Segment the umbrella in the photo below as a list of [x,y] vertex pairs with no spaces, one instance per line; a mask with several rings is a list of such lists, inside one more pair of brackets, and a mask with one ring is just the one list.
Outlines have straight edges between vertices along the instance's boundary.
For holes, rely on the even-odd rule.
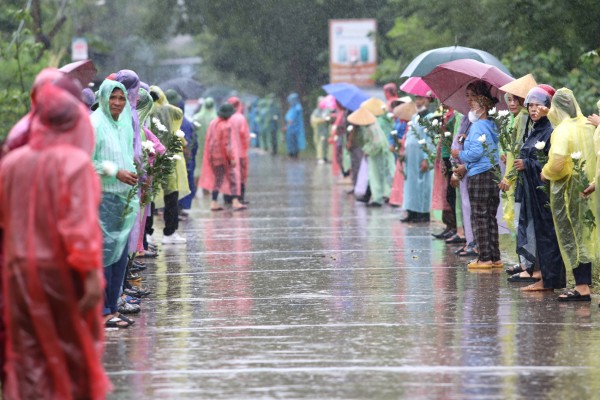
[[354,111],[360,108],[362,102],[369,100],[370,96],[354,85],[346,83],[333,83],[322,86],[322,87],[326,92],[334,97],[339,103],[350,111]]
[[88,59],[67,64],[59,68],[59,70],[65,73],[73,78],[78,80],[84,88],[94,79],[97,73],[97,69],[92,61]]
[[400,86],[400,90],[404,91],[404,92],[418,96],[425,97],[437,97],[428,85],[424,82],[422,78],[418,77],[411,77]]
[[508,109],[501,92],[498,88],[514,80],[515,79],[496,68],[472,59],[464,59],[449,62],[438,66],[430,73],[422,78],[432,89],[435,92],[442,103],[457,110],[466,115],[470,110],[466,100],[465,91],[468,84],[477,80],[482,80],[488,83],[492,86],[492,95],[498,98],[500,102],[495,106],[499,109]]
[[164,91],[170,89],[174,90],[183,97],[184,100],[191,99],[197,99],[202,96],[206,88],[199,82],[193,79],[189,78],[179,77],[163,82],[157,85]]
[[460,59],[473,59],[496,67],[509,76],[510,74],[509,70],[493,55],[482,50],[459,46],[448,47],[433,49],[420,54],[408,65],[402,73],[400,77],[424,76],[431,72],[434,68],[441,64]]

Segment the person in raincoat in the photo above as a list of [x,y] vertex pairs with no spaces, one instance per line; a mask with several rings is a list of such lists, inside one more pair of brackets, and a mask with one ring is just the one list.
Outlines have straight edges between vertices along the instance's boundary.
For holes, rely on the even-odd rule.
[[[168,179],[167,184],[162,187],[163,195],[162,200],[159,195],[155,200],[159,209],[164,205],[164,217],[165,225],[163,231],[162,244],[182,244],[186,243],[186,238],[181,236],[177,232],[179,225],[179,211],[178,200],[187,196],[190,192],[187,175],[186,163],[182,152],[171,156],[175,158],[175,167]],[[184,136],[183,132],[179,133],[183,118],[183,113],[181,109],[169,103],[163,91],[158,86],[151,86],[151,93],[156,98],[150,118],[152,130],[168,150],[171,140],[181,140]]]
[[[193,123],[184,115],[182,120],[180,129],[184,134],[185,144],[184,151],[184,155],[187,174],[188,184],[190,192],[187,196],[183,197],[179,200],[180,214],[184,217],[188,215],[188,210],[191,210],[192,201],[196,193],[196,187],[194,177],[196,155],[198,147],[197,137]],[[184,112],[184,107],[185,105],[182,96],[176,91],[172,89],[168,89],[165,93],[170,104],[175,106]]]
[[292,93],[288,96],[287,100],[290,106],[285,116],[286,126],[286,138],[287,154],[292,158],[297,158],[300,151],[304,150],[306,145],[303,115],[303,112],[298,93]]
[[596,155],[593,136],[594,128],[583,116],[572,91],[566,88],[560,88],[553,96],[548,118],[555,128],[551,137],[551,144],[548,161],[541,171],[541,179],[549,181],[550,203],[557,239],[566,269],[572,272],[575,279],[575,288],[562,294],[557,299],[562,302],[579,301],[591,301],[589,286],[592,284],[592,264],[595,260],[595,222],[594,218],[595,198],[587,192],[582,196],[587,187],[586,183],[594,181],[596,166]]
[[103,326],[100,312],[102,300],[102,234],[98,221],[98,208],[100,200],[100,184],[90,158],[94,148],[94,131],[90,123],[87,109],[79,99],[80,87],[68,91],[50,82],[36,85],[35,97],[41,99],[29,117],[28,144],[12,151],[3,158],[0,167],[0,225],[5,231],[4,242],[5,250],[2,274],[5,281],[2,295],[5,303],[11,306],[4,311],[3,318],[7,326],[5,381],[2,386],[4,399],[104,399],[111,387],[102,364],[103,342]]
[[373,207],[381,207],[390,196],[392,179],[394,172],[394,159],[393,154],[389,151],[387,137],[381,128],[375,116],[365,107],[361,105],[361,108],[348,116],[349,122],[360,127],[361,133],[364,139],[362,149],[364,154],[368,159],[368,179],[371,196],[371,200],[367,205]]
[[202,160],[204,152],[204,144],[207,130],[210,122],[216,118],[217,114],[215,102],[212,97],[207,97],[202,104],[200,111],[193,116],[193,120],[197,127],[196,132],[197,132],[198,150],[196,154],[196,160],[194,174],[195,181],[199,178],[203,161]]
[[313,140],[316,151],[317,164],[323,164],[327,163],[328,151],[328,143],[327,139],[329,134],[328,127],[328,118],[330,113],[325,103],[325,97],[319,95],[316,106],[311,114],[310,122],[313,132]]
[[520,179],[516,179],[515,202],[520,204],[519,223],[517,233],[517,255],[527,260],[528,270],[517,274],[508,280],[512,282],[537,281],[521,290],[530,291],[551,290],[564,288],[566,284],[566,273],[556,236],[554,223],[546,192],[538,189],[544,185],[539,176],[543,166],[539,160],[540,154],[546,156],[550,150],[550,145],[553,128],[547,117],[543,117],[539,112],[540,107],[550,107],[552,97],[542,89],[535,87],[527,95],[524,103],[527,108],[529,117],[533,123],[523,135],[525,139],[518,158],[514,160],[514,167]]
[[237,164],[239,169],[240,183],[240,192],[239,201],[243,204],[247,204],[245,197],[248,176],[249,162],[248,152],[250,145],[250,132],[248,124],[243,114],[243,105],[238,97],[231,97],[226,101],[233,106],[236,111],[229,119],[231,125],[233,130],[234,138],[234,143],[239,147],[237,151],[239,158]]
[[106,280],[104,314],[107,318],[106,325],[112,327],[126,327],[130,324],[119,317],[117,303],[125,277],[128,255],[128,239],[134,224],[139,207],[138,193],[131,193],[138,181],[134,158],[132,116],[126,89],[121,83],[106,79],[101,85],[98,92],[99,107],[91,114],[91,121],[96,133],[96,143],[92,159],[97,172],[101,175],[102,189],[102,200],[100,204],[100,221],[103,234],[103,253],[104,271]]
[[405,175],[403,195],[403,208],[407,213],[406,217],[401,220],[403,222],[429,222],[432,196],[433,172],[430,168],[429,162],[426,154],[423,149],[425,145],[430,152],[434,151],[434,146],[424,129],[418,122],[420,118],[427,118],[430,113],[428,108],[430,103],[430,99],[426,97],[416,96],[415,103],[418,112],[412,117],[410,127],[406,133],[405,148]]
[[236,172],[236,167],[239,156],[236,151],[238,147],[233,143],[235,139],[233,129],[229,120],[235,112],[234,108],[230,103],[225,103],[219,108],[218,117],[211,122],[208,128],[205,142],[202,172],[199,181],[199,186],[211,192],[212,197],[210,207],[211,211],[220,211],[224,209],[217,203],[219,192],[231,196],[234,211],[246,209],[246,207],[240,202],[238,197],[239,189],[239,176]]
[[488,119],[488,112],[499,101],[490,94],[490,85],[480,80],[469,84],[466,89],[466,96],[471,110],[468,117],[471,124],[462,151],[452,149],[452,157],[459,157],[466,165],[455,174],[465,174],[465,169],[468,176],[468,192],[471,209],[471,220],[475,238],[479,249],[479,257],[468,264],[468,268],[475,269],[489,269],[503,266],[500,255],[498,231],[498,223],[496,216],[500,202],[496,176],[499,172],[498,133],[494,120]]

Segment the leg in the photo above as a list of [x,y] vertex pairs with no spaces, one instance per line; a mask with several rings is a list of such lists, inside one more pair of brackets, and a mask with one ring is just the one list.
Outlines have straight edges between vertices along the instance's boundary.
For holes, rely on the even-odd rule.
[[178,192],[176,191],[164,196],[164,204],[165,202],[164,214],[165,226],[162,233],[166,236],[169,236],[173,234],[177,231],[179,219],[178,218]]

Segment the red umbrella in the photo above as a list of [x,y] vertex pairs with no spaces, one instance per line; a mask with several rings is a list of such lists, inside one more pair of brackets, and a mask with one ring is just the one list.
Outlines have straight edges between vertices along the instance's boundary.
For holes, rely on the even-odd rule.
[[97,69],[92,61],[88,59],[88,60],[79,61],[67,64],[58,69],[64,72],[73,78],[78,80],[84,88],[94,79],[97,73]]
[[422,78],[418,77],[410,77],[400,86],[400,90],[404,91],[404,92],[418,96],[425,97],[437,97],[430,87],[424,82]]
[[442,64],[438,66],[431,72],[422,78],[437,95],[441,102],[447,106],[455,109],[464,114],[468,113],[470,109],[467,103],[465,93],[467,85],[472,82],[478,80],[482,80],[488,83],[492,86],[491,94],[500,101],[496,106],[497,109],[508,109],[507,105],[504,100],[503,92],[498,88],[500,87],[514,80],[514,79],[497,68],[471,59],[461,59]]

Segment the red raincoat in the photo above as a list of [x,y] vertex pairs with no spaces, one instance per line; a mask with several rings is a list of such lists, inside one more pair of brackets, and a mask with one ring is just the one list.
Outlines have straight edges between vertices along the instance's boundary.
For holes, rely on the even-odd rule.
[[[237,173],[238,168],[232,168],[230,162],[239,159],[239,149],[235,142],[237,142],[229,119],[225,119],[218,117],[211,122],[207,130],[205,141],[202,170],[198,185],[200,187],[207,190],[212,191],[216,190],[226,195],[238,195],[240,192],[240,187],[239,174]],[[214,172],[223,167],[224,169],[225,178],[220,186],[217,186],[217,177]]]
[[110,387],[101,362],[103,347],[103,325],[101,319],[101,304],[86,313],[80,312],[78,304],[84,291],[84,276],[94,270],[102,274],[102,235],[99,224],[98,209],[100,198],[100,184],[91,162],[91,156],[94,146],[94,132],[85,106],[64,90],[49,83],[39,87],[39,98],[44,99],[30,116],[29,144],[9,153],[0,163],[0,225],[4,231],[3,300],[9,306],[3,311],[7,327],[6,364],[6,383],[3,389],[4,399],[73,399],[78,398],[103,399]]
[[243,114],[243,106],[240,100],[236,97],[232,97],[228,99],[228,103],[232,104],[236,110],[236,113],[232,115],[229,119],[233,130],[238,139],[234,143],[238,147],[237,151],[239,154],[239,162],[237,167],[240,171],[241,183],[244,184],[247,182],[248,170],[248,151],[251,143],[250,130],[246,119]]

